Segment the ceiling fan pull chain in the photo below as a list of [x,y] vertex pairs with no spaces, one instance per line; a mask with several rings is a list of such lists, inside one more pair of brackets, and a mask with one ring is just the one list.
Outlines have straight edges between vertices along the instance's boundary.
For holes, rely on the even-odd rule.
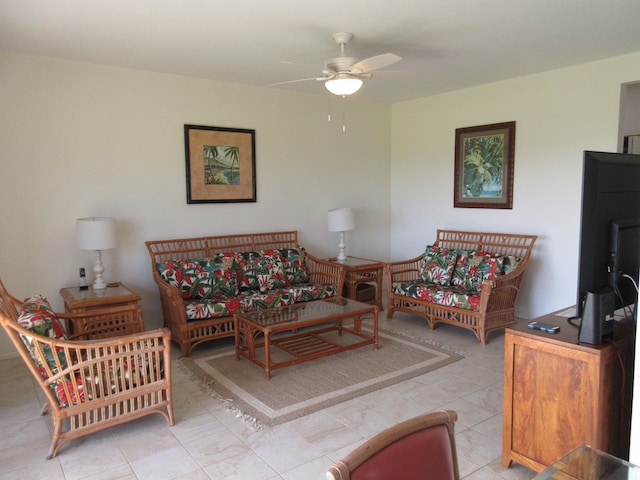
[[331,94],[327,94],[328,104],[328,122],[331,122]]
[[342,112],[343,116],[342,123],[342,132],[345,133],[346,131],[346,110],[345,108],[346,98],[343,94],[342,99]]

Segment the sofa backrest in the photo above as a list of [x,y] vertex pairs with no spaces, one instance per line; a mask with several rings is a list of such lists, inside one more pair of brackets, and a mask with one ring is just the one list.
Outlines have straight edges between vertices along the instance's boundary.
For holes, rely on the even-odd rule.
[[436,241],[432,245],[444,248],[470,251],[487,252],[505,257],[510,256],[519,258],[518,267],[520,269],[525,267],[529,260],[533,246],[538,236],[533,235],[513,234],[446,230],[442,230],[438,229]]
[[273,232],[229,235],[163,240],[149,241],[145,242],[151,258],[153,272],[158,263],[168,260],[177,259],[191,259],[211,257],[219,253],[228,252],[242,252],[289,248],[299,248],[298,242],[297,231],[285,231],[281,232]]

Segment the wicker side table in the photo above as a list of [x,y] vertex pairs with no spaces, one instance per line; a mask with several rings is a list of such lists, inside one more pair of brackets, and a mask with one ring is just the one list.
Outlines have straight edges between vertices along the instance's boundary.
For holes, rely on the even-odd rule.
[[346,267],[345,283],[346,291],[342,296],[361,302],[377,305],[380,311],[383,311],[382,300],[382,284],[384,263],[376,260],[350,256],[347,256],[345,262],[341,263],[334,257],[326,260],[338,263]]
[[60,291],[64,301],[65,311],[73,313],[83,312],[91,309],[127,305],[135,305],[139,303],[141,299],[140,295],[132,290],[124,284],[118,282],[116,286],[109,287],[99,290],[95,290],[91,287],[83,291],[78,287],[72,287],[62,288]]

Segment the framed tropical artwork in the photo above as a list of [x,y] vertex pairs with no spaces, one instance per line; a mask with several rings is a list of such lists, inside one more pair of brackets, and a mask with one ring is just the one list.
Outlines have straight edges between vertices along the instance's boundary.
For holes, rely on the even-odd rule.
[[189,125],[184,125],[186,166],[187,204],[208,203],[256,202],[255,130]]
[[476,208],[512,209],[513,197],[513,180],[515,141],[515,121],[456,129],[454,192],[454,207]]

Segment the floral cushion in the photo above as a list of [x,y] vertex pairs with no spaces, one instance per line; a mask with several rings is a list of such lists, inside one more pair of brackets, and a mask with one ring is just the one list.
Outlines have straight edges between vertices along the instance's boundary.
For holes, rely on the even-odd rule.
[[503,270],[503,274],[507,274],[510,273],[515,270],[522,260],[522,258],[516,256],[510,255],[506,256],[504,256]]
[[454,286],[470,290],[479,290],[485,280],[497,277],[503,274],[504,257],[496,255],[492,253],[472,251],[458,251],[457,259],[451,283]]
[[469,255],[473,254],[475,251],[458,250],[456,253],[456,260],[453,273],[451,279],[451,285],[457,287],[466,288],[466,282],[467,270],[466,266]]
[[234,297],[238,291],[238,268],[236,262],[236,257],[234,253],[221,253],[212,258],[188,260],[182,259],[169,260],[159,263],[157,267],[161,277],[180,289],[184,299],[205,299],[223,295],[227,297]]
[[335,285],[322,285],[298,284],[293,286],[273,290],[265,293],[257,291],[245,291],[238,294],[236,298],[214,298],[203,300],[193,300],[185,303],[187,320],[227,317],[239,313],[288,305],[294,303],[321,299],[336,296],[337,289]]
[[23,327],[33,332],[46,337],[66,340],[67,338],[64,327],[51,307],[47,299],[41,295],[38,295],[27,298],[20,307],[20,315],[18,319],[18,324]]
[[284,260],[280,254],[276,251],[268,251],[269,255],[263,255],[258,252],[247,252],[238,254],[238,262],[240,266],[240,291],[255,290],[265,293],[276,288],[284,287],[288,284],[284,269]]
[[434,246],[427,246],[425,251],[422,271],[421,276],[424,281],[444,286],[449,285],[456,261],[456,251]]
[[478,311],[480,303],[480,294],[477,290],[469,291],[463,287],[447,286],[440,286],[432,283],[422,282],[412,282],[408,283],[394,282],[392,286],[392,291],[396,294],[404,295],[423,300],[440,305],[466,309],[474,311]]
[[494,278],[503,274],[503,268],[504,258],[490,253],[481,252],[477,252],[467,257],[466,266],[467,271],[466,280],[466,288],[469,290],[479,290],[485,280]]
[[[40,336],[62,340],[67,339],[64,327],[54,312],[46,298],[40,294],[26,299],[20,308],[20,313],[17,323],[21,326]],[[22,339],[38,367],[40,373],[43,378],[49,378],[48,370],[54,375],[67,368],[68,364],[63,349],[59,348],[55,353],[47,344],[40,343],[42,354],[46,363],[46,367],[41,356],[36,350],[34,338],[23,335]],[[77,403],[86,399],[82,377],[78,377],[73,380],[68,374],[63,380],[68,386],[67,390],[72,397],[68,399],[62,382],[58,381],[51,382],[50,387],[53,391],[59,404],[64,407],[70,403]]]
[[[307,269],[305,260],[306,256],[306,252],[304,248],[295,249],[291,248],[286,248],[277,250],[283,259],[283,264],[288,283],[292,285],[306,283],[310,282],[310,277]],[[263,253],[266,255],[267,251]]]

